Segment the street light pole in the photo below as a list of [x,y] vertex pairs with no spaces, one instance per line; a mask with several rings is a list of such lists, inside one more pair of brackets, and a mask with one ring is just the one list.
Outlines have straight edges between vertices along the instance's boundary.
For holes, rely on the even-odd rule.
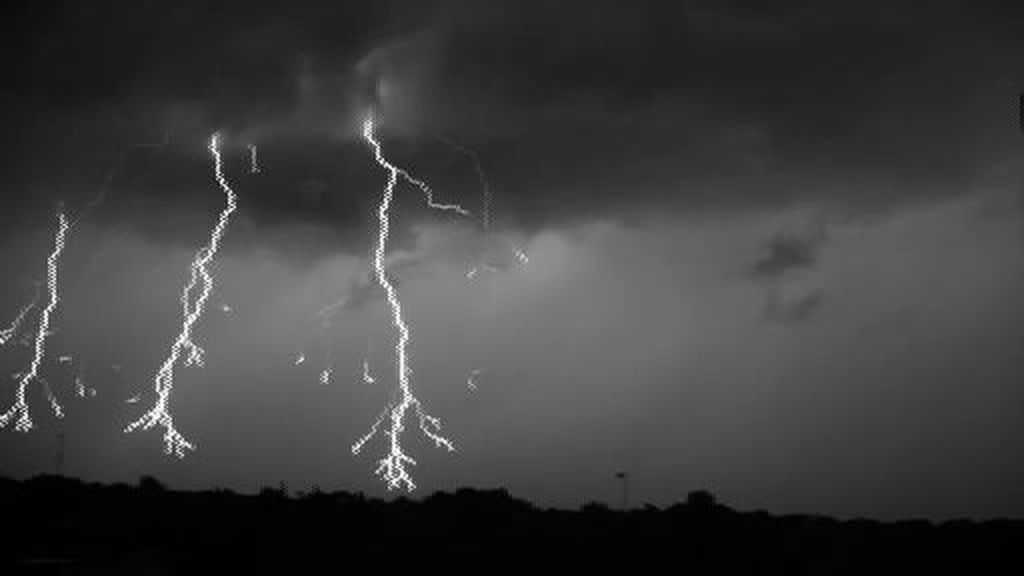
[[615,477],[623,481],[622,496],[622,510],[624,511],[628,510],[628,473],[623,471],[615,473]]

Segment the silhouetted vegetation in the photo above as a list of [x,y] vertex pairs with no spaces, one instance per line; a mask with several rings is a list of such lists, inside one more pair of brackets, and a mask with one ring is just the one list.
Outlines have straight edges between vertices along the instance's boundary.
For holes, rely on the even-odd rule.
[[226,491],[180,492],[166,489],[155,478],[143,477],[137,486],[87,484],[67,478],[43,476],[23,482],[0,479],[0,514],[8,534],[0,542],[0,574],[422,574],[736,574],[1017,574],[1024,554],[1024,522],[1012,520],[884,523],[870,520],[839,521],[828,517],[735,512],[704,491],[692,492],[686,502],[661,510],[651,505],[626,513],[592,501],[579,511],[541,510],[502,491],[461,489],[453,493],[436,493],[418,501],[402,498],[387,502],[345,492],[326,493],[316,486],[301,498],[290,497],[284,485],[249,496]]

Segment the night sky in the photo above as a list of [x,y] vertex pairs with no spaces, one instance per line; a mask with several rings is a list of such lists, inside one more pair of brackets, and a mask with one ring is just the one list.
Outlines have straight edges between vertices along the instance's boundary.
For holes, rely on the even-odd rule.
[[[388,263],[411,329],[412,387],[457,449],[436,450],[410,422],[404,437],[419,495],[460,486],[501,487],[546,506],[618,498],[617,471],[629,471],[634,501],[665,505],[703,487],[737,508],[887,518],[1024,516],[1024,139],[1017,114],[1024,83],[1024,7],[1014,2],[812,2],[604,1],[151,2],[14,2],[4,8],[0,34],[0,328],[12,320],[44,275],[59,203],[75,221],[61,263],[61,296],[43,372],[67,413],[55,420],[39,383],[29,387],[33,431],[0,430],[0,474],[22,477],[53,470],[59,432],[66,436],[65,474],[107,482],[154,474],[172,487],[254,490],[269,484],[386,493],[373,471],[386,446],[378,436],[356,457],[349,447],[368,429],[395,389],[394,334],[384,293],[370,273],[378,204],[387,178],[358,130],[374,99],[385,156],[431,184],[438,201],[461,203],[471,217],[429,211],[415,187],[397,188]],[[212,131],[221,132],[226,175],[239,201],[214,269],[217,287],[194,338],[207,349],[205,368],[178,368],[171,405],[179,430],[199,448],[182,460],[163,455],[162,430],[121,433],[154,402],[153,378],[180,326],[180,295],[194,252],[204,244],[224,202],[206,146]],[[0,348],[0,409],[7,410],[31,350],[14,342]],[[490,187],[490,227],[483,227],[484,196],[473,153]],[[78,370],[96,396],[75,397]],[[260,173],[250,173],[249,144],[257,145]],[[337,302],[329,325],[317,312]],[[323,386],[317,374],[329,366],[334,378]],[[362,380],[364,357],[376,382]]]

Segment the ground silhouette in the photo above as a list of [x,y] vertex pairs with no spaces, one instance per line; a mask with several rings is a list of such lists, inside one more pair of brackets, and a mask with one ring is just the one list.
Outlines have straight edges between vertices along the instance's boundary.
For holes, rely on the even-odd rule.
[[416,502],[402,497],[388,502],[345,492],[326,493],[316,488],[294,497],[281,488],[265,488],[257,495],[240,495],[229,491],[183,492],[166,490],[157,480],[145,476],[136,486],[91,484],[56,476],[39,476],[22,482],[0,478],[0,514],[6,535],[0,540],[0,575],[98,574],[275,574],[294,575],[317,574],[675,574],[1015,574],[1024,564],[1024,520],[926,522],[922,520],[886,523],[802,515],[774,516],[764,512],[738,512],[718,503],[708,491],[691,492],[687,502],[662,509],[648,506],[626,513],[595,502],[576,511],[540,509],[501,490],[460,489],[454,493],[436,493]]

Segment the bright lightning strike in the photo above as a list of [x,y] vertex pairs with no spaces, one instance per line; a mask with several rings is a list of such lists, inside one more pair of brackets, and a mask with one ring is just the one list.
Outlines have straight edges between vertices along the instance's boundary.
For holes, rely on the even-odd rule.
[[454,447],[450,441],[440,435],[441,421],[424,411],[421,403],[412,391],[410,381],[411,372],[407,349],[410,338],[410,331],[403,317],[401,301],[396,290],[385,272],[385,255],[390,229],[389,211],[399,176],[418,188],[426,194],[428,205],[433,208],[453,211],[467,216],[469,212],[456,205],[436,204],[428,186],[392,164],[383,156],[380,144],[374,136],[374,120],[371,114],[363,123],[363,137],[372,149],[377,163],[388,172],[388,179],[377,211],[378,221],[378,236],[373,261],[374,272],[378,282],[385,291],[394,326],[398,333],[396,346],[398,390],[395,398],[389,402],[366,434],[352,445],[352,454],[358,454],[369,439],[374,436],[386,418],[390,422],[384,433],[388,439],[389,449],[387,455],[381,459],[375,472],[386,482],[388,490],[404,487],[409,491],[415,490],[415,485],[405,465],[415,465],[416,461],[405,453],[401,444],[401,435],[405,428],[404,420],[408,410],[413,409],[418,419],[420,430],[438,446],[454,452]]
[[25,395],[26,387],[35,380],[39,380],[43,386],[51,407],[58,418],[64,417],[62,410],[47,382],[39,377],[39,369],[46,352],[46,341],[51,332],[50,328],[51,316],[59,302],[58,267],[59,260],[64,248],[66,234],[69,225],[62,208],[58,212],[58,226],[54,242],[54,248],[47,260],[47,286],[48,302],[41,312],[34,340],[34,353],[28,370],[20,374],[15,396],[15,404],[0,416],[0,428],[5,427],[16,416],[15,430],[26,432],[33,427]]
[[[203,349],[192,340],[192,332],[204,309],[213,289],[213,279],[207,267],[215,256],[230,220],[230,216],[236,210],[236,196],[223,175],[221,154],[219,149],[220,135],[216,132],[210,138],[208,149],[214,161],[214,178],[226,196],[226,205],[211,233],[209,243],[198,251],[190,267],[190,279],[182,292],[183,323],[180,333],[174,342],[168,355],[155,377],[156,403],[151,409],[124,429],[127,434],[138,428],[146,430],[160,424],[164,429],[165,454],[173,453],[180,458],[184,457],[185,449],[194,450],[194,445],[186,440],[175,428],[168,404],[173,387],[174,367],[185,353],[184,366],[203,365]],[[193,289],[199,289],[198,296],[192,298]]]
[[[63,416],[62,409],[47,381],[39,376],[40,366],[46,354],[46,340],[52,333],[50,326],[52,314],[59,302],[58,263],[63,252],[66,235],[69,229],[73,227],[94,208],[103,202],[108,192],[112,187],[115,176],[123,168],[132,152],[142,149],[163,147],[168,144],[170,135],[165,133],[162,142],[140,144],[124,149],[108,173],[104,184],[94,198],[69,223],[62,208],[58,210],[58,226],[54,249],[47,260],[47,284],[49,300],[46,306],[41,312],[34,339],[25,335],[20,341],[24,346],[34,346],[34,353],[29,368],[16,374],[15,378],[19,380],[15,404],[6,412],[0,416],[0,428],[4,427],[17,414],[16,430],[23,431],[31,429],[32,423],[25,397],[25,390],[32,381],[38,380],[42,386],[52,409],[58,418]],[[18,333],[21,324],[27,314],[38,305],[40,293],[38,284],[35,296],[19,313],[9,327],[0,331],[0,346],[5,344]],[[75,377],[75,384],[80,397],[87,392],[95,396],[95,390],[85,386],[80,373]],[[60,364],[72,362],[72,357],[66,355],[58,358]]]

